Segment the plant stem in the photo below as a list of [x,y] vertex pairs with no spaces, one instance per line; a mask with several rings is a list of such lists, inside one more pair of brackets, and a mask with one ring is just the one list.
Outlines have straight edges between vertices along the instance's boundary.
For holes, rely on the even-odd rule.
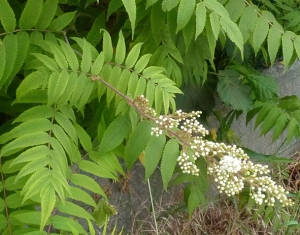
[[153,217],[154,222],[155,226],[155,231],[156,235],[159,235],[158,230],[156,218],[154,206],[152,194],[151,189],[150,182],[149,178],[147,181],[148,185],[150,198],[151,202]]

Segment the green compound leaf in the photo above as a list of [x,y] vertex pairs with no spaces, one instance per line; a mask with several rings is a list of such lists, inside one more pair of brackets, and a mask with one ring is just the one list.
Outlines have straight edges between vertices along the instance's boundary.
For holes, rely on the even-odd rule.
[[96,163],[90,161],[84,160],[82,160],[78,165],[80,169],[84,171],[92,174],[102,178],[106,178],[116,180],[118,180],[116,176],[116,175],[109,171],[105,165],[96,164]]
[[82,202],[95,208],[96,208],[96,204],[94,199],[92,198],[90,194],[89,194],[85,191],[77,187],[75,187],[71,186],[70,189],[73,196],[73,200],[81,201]]
[[252,5],[245,8],[239,22],[239,27],[242,33],[244,41],[245,42],[248,40],[254,29],[256,25],[257,18],[258,18],[255,7]]
[[107,11],[106,20],[108,20],[110,16],[120,8],[124,5],[123,4],[120,0],[111,0],[109,3],[109,5]]
[[284,113],[280,115],[277,120],[274,126],[273,136],[272,141],[275,141],[282,133],[286,128],[287,127],[288,119],[287,120],[288,116],[288,115]]
[[276,25],[273,25],[269,30],[267,41],[268,45],[268,51],[270,59],[271,65],[272,67],[273,65],[275,60],[277,56],[278,50],[280,46],[282,33],[281,32],[279,27],[276,27]]
[[49,164],[49,160],[50,160],[48,156],[43,156],[30,162],[23,167],[18,174],[15,180],[16,181],[22,177],[23,177],[27,175],[37,171],[43,168],[47,165]]
[[103,44],[104,60],[105,62],[110,61],[112,60],[113,56],[113,48],[111,38],[109,34],[106,30],[102,30],[103,32]]
[[177,28],[176,30],[177,32],[182,29],[187,25],[191,18],[195,10],[196,2],[195,0],[181,0],[179,4],[177,18]]
[[[5,82],[5,81],[3,77],[2,77],[5,70],[6,62],[6,56],[5,47],[3,43],[0,43],[0,53],[2,56],[0,58],[0,85],[1,83],[4,84]],[[1,84],[0,86],[1,88]],[[1,81],[2,80],[4,81]]]
[[131,50],[128,55],[125,62],[125,66],[128,68],[132,68],[136,63],[140,53],[140,48],[141,50],[142,43],[137,43]]
[[220,22],[222,27],[232,42],[234,42],[239,49],[243,59],[243,54],[244,50],[243,48],[244,42],[243,37],[241,32],[235,23],[228,18],[222,16]]
[[51,50],[51,51],[54,55],[55,60],[58,64],[60,68],[64,70],[68,69],[68,64],[65,56],[61,51],[59,47],[56,43],[56,39],[55,42],[55,43],[48,41],[45,42],[49,45],[49,46]]
[[296,37],[296,34],[290,31],[287,31],[283,34],[282,39],[282,48],[283,52],[284,66],[285,71],[287,71],[288,67],[293,55],[294,49],[293,45],[293,41],[292,39]]
[[145,149],[144,157],[145,175],[145,180],[148,180],[149,178],[153,173],[157,167],[162,156],[165,145],[166,139],[165,135],[160,135],[159,137],[155,136],[151,136],[149,141]]
[[[59,100],[59,99],[63,94],[64,93],[67,86],[69,77],[69,73],[65,70],[64,70],[59,74],[55,72],[54,73],[50,75],[50,78],[48,92],[48,105],[50,106]],[[54,79],[53,76],[56,76]],[[50,85],[51,83],[51,87]]]
[[170,139],[165,146],[163,153],[161,164],[161,172],[164,188],[166,190],[167,190],[169,181],[172,178],[173,172],[177,163],[177,159],[179,155],[179,145],[177,140],[173,139]]
[[163,12],[164,11],[170,11],[174,8],[179,4],[180,0],[163,0],[162,5]]
[[141,121],[136,127],[130,135],[125,150],[125,154],[124,158],[126,163],[127,168],[130,169],[135,161],[136,161],[145,148],[151,136],[150,134],[151,132],[152,123],[149,121]]
[[275,126],[276,122],[282,113],[282,110],[280,108],[274,107],[266,116],[263,123],[262,124],[261,132],[262,134],[266,134],[269,130]]
[[205,26],[206,20],[206,10],[205,6],[203,2],[201,2],[197,4],[196,11],[196,24],[195,41],[199,35],[203,32]]
[[14,12],[7,1],[8,0],[0,0],[0,20],[3,27],[6,32],[12,32],[16,27],[16,20]]
[[39,146],[33,147],[29,149],[28,149],[20,154],[17,158],[14,159],[10,165],[10,167],[11,167],[17,164],[25,162],[30,162],[43,156],[46,156],[50,155],[50,150],[47,146],[43,145]]
[[41,221],[41,212],[37,211],[33,212],[23,212],[16,214],[11,215],[11,217],[16,219],[21,222],[27,224],[36,225],[40,225]]
[[81,64],[81,68],[82,72],[86,73],[89,72],[90,68],[92,64],[92,61],[91,52],[87,41],[84,38],[83,45],[83,52]]
[[48,219],[50,216],[55,205],[56,199],[55,191],[52,185],[51,184],[47,184],[41,191],[41,219],[40,230],[42,230],[46,224]]
[[119,37],[118,42],[116,48],[115,62],[118,64],[122,64],[125,58],[126,50],[125,40],[123,35],[121,30],[119,33]]
[[278,85],[276,81],[275,81],[273,77],[264,76],[264,75],[251,74],[249,77],[250,84],[251,83],[254,87],[255,88],[254,91],[257,99],[258,99],[261,101],[266,101],[270,100],[275,96],[277,95],[278,89]]
[[295,38],[294,43],[294,47],[298,56],[299,59],[300,57],[300,35],[299,35]]
[[32,55],[33,55],[38,59],[46,66],[51,70],[58,70],[58,66],[56,62],[52,59],[49,57],[45,55],[36,53],[32,53]]
[[48,119],[40,118],[42,119],[38,119],[30,120],[19,125],[11,130],[11,131],[0,136],[0,144],[4,144],[13,139],[23,136],[27,135],[29,133],[33,133],[47,131],[51,130],[52,124]]
[[26,110],[15,119],[13,123],[29,121],[33,119],[45,118],[49,118],[53,116],[54,116],[55,112],[51,107],[44,105],[46,106],[36,106]]
[[97,57],[93,64],[91,69],[91,73],[94,75],[98,75],[101,71],[104,63],[104,52],[101,52]]
[[210,22],[212,29],[214,35],[216,40],[217,40],[219,35],[220,29],[220,22],[218,14],[217,14],[214,12],[213,12],[209,15],[210,21]]
[[81,218],[89,219],[90,220],[94,220],[93,216],[80,206],[68,201],[64,202],[66,203],[60,202],[58,204],[58,210],[63,213],[75,216]]
[[58,0],[47,0],[44,4],[42,10],[42,11],[36,24],[36,28],[39,30],[45,30],[50,24],[55,15],[58,5]]
[[68,26],[73,19],[76,13],[76,11],[72,12],[65,13],[62,15],[58,17],[52,21],[49,27],[50,30],[56,32],[61,30],[65,27]]
[[205,0],[203,1],[206,7],[215,12],[221,17],[223,18],[227,18],[230,19],[229,13],[227,11],[223,5],[216,0]]
[[15,62],[17,57],[18,47],[18,43],[17,36],[14,34],[8,34],[4,37],[3,42],[3,43],[5,50],[5,65],[3,73],[2,78],[0,78],[0,90],[5,83],[6,83],[14,69]]
[[57,39],[59,42],[66,58],[70,67],[73,71],[77,71],[79,67],[78,59],[77,58],[75,53],[71,47],[65,42],[59,39]]
[[149,62],[150,59],[152,55],[150,54],[146,54],[142,56],[137,62],[134,68],[135,72],[137,73],[141,73],[146,67]]
[[131,125],[129,117],[127,115],[125,116],[120,116],[118,117],[109,125],[105,131],[100,144],[99,149],[99,154],[102,155],[114,149],[120,145],[123,141],[126,137],[127,138],[131,130]]
[[[79,233],[77,234],[85,234],[87,235],[87,233],[80,223],[73,219],[66,217],[58,215],[54,215],[50,220],[50,222],[54,228],[67,231],[72,232],[72,228]],[[74,234],[73,232],[72,234]]]
[[244,84],[242,84],[240,79],[239,78],[240,74],[233,70],[227,69],[219,72],[221,76],[217,86],[217,90],[223,102],[232,106],[234,109],[246,111],[250,109],[252,105],[252,101],[249,95],[251,90],[251,89],[248,85]]
[[136,5],[135,0],[122,0],[122,1],[127,12],[129,17],[129,19],[131,23],[132,33],[132,38],[134,35],[136,19]]
[[11,142],[3,147],[1,153],[0,151],[0,156],[8,156],[10,152],[10,151],[18,149],[22,150],[21,149],[23,148],[38,145],[44,144],[49,142],[49,136],[47,133],[43,132],[38,132],[31,134],[30,132],[29,134],[16,139]]
[[245,2],[242,0],[229,0],[229,1],[226,5],[226,9],[228,12],[233,22],[236,22],[240,17],[243,13],[244,9],[246,6]]
[[[106,198],[106,195],[103,190],[99,185],[94,179],[89,177],[85,175],[79,174],[72,174],[70,181],[74,184],[90,191],[97,194],[102,196],[102,197]],[[71,190],[72,192],[72,187]]]
[[86,150],[88,152],[92,150],[92,145],[91,138],[86,131],[85,131],[83,127],[82,127],[76,123],[74,123],[74,126],[76,130],[79,140],[84,150]]
[[290,121],[290,123],[288,125],[288,129],[287,144],[289,144],[294,137],[298,137],[300,132],[299,131],[299,126],[298,121],[294,118],[293,117]]
[[146,82],[147,83],[145,78],[141,77],[143,78],[139,78],[138,82],[136,86],[136,90],[134,94],[134,97],[140,96],[144,94],[145,94],[146,84],[147,86]]
[[265,103],[261,109],[260,109],[256,119],[255,126],[255,128],[263,122],[265,118],[268,113],[269,112],[274,108],[274,104],[272,102],[269,102]]
[[259,17],[256,23],[256,25],[253,34],[253,47],[256,55],[260,49],[260,48],[262,44],[265,40],[267,36],[269,29],[269,25],[266,19],[262,16],[260,17]]
[[[194,185],[191,185],[191,187],[187,187],[189,192],[187,199],[188,211],[190,217],[191,217],[194,211],[199,205],[200,204],[204,204],[206,200],[205,199],[204,195],[200,190],[199,188]],[[186,191],[185,189],[185,193],[186,195]]]
[[7,224],[7,219],[5,215],[1,214],[0,215],[0,228],[1,230],[6,228],[8,223]]
[[34,27],[38,20],[41,14],[43,6],[43,1],[37,0],[28,0],[22,13],[20,18],[19,25],[21,29],[30,29]]

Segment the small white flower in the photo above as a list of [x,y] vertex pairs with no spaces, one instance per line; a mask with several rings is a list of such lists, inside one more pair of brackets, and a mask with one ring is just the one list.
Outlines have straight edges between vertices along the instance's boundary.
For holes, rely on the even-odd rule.
[[233,156],[227,155],[226,154],[220,162],[219,161],[220,169],[223,171],[231,172],[232,173],[237,173],[240,169],[241,171],[241,164],[242,164],[241,160]]

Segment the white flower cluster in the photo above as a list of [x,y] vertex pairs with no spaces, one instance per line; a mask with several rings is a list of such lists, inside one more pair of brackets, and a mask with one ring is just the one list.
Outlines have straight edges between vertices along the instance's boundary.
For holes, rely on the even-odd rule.
[[155,119],[155,112],[147,107],[148,102],[144,97],[136,98],[139,107],[146,113],[151,115],[156,121],[156,126],[152,128],[151,135],[159,136],[165,133],[172,137],[176,137],[181,142],[182,150],[178,159],[178,163],[183,173],[195,175],[199,175],[199,170],[195,163],[198,158],[202,157],[206,159],[208,166],[208,173],[214,177],[219,191],[231,196],[235,195],[241,192],[245,185],[249,186],[251,191],[250,196],[259,204],[265,203],[273,207],[275,201],[279,201],[283,206],[287,206],[293,204],[291,200],[287,197],[287,193],[283,187],[277,185],[270,177],[265,175],[270,172],[267,166],[259,164],[254,164],[249,160],[249,156],[240,148],[234,145],[230,146],[223,143],[217,143],[203,139],[204,136],[208,135],[208,131],[196,120],[200,116],[201,112],[184,113],[180,109],[171,115],[161,115]]
[[221,161],[219,163],[221,172],[222,171],[226,171],[230,173],[236,173],[241,170],[241,160],[232,156],[228,155],[225,155]]
[[189,136],[197,134],[199,134],[203,136],[208,134],[208,131],[198,122],[196,118],[201,116],[201,111],[194,112],[188,113],[182,112],[182,110],[178,110],[172,115],[161,115],[159,116],[157,122],[156,120],[157,127],[153,127],[151,131],[151,135],[155,135],[158,136],[162,134],[162,129],[166,130],[167,129],[177,128],[181,129],[184,133],[188,133],[190,135]]
[[250,195],[254,200],[257,204],[262,205],[260,204],[265,203],[270,206],[274,206],[275,201],[277,200],[284,206],[293,205],[292,201],[287,196],[288,192],[285,191],[284,188],[276,184],[269,176],[264,176],[270,172],[267,166],[264,166],[260,164],[254,164],[248,160],[245,159],[243,160],[231,155],[225,155],[218,163],[214,163],[213,166],[208,168],[208,174],[215,176],[215,181],[220,192],[223,192],[229,196],[232,196],[240,193],[246,182],[250,187],[251,191]]
[[177,158],[178,162],[179,165],[183,173],[186,173],[199,176],[199,170],[195,164],[193,163],[196,159],[197,158],[191,159],[190,158],[194,156],[188,156],[186,153],[182,152],[180,156]]
[[235,174],[237,173],[241,170],[243,166],[243,162],[242,160],[237,158],[230,155],[225,155],[220,161],[218,164],[214,165],[214,167],[209,167],[208,169],[208,173],[214,176],[215,180],[218,184],[217,186],[220,192],[225,192],[228,196],[232,196],[240,192],[244,187],[244,179],[243,177],[239,177]]

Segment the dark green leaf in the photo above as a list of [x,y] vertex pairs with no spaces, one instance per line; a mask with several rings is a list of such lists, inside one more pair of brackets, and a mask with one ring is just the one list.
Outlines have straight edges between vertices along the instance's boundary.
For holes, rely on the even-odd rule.
[[240,74],[235,71],[226,69],[228,70],[221,71],[219,72],[221,76],[219,81],[217,87],[218,92],[223,102],[232,106],[234,109],[246,111],[250,109],[252,105],[252,101],[250,97],[250,92],[251,90],[249,86],[245,84],[242,84],[240,78]]
[[8,0],[0,0],[0,20],[3,27],[6,32],[11,32],[15,29],[16,25],[16,20],[15,15],[13,9],[12,9],[7,1]]
[[129,134],[131,129],[130,120],[127,116],[120,116],[114,120],[107,128],[105,131],[100,144],[99,149],[99,154],[102,155],[112,150],[121,144],[125,138],[127,138]]
[[72,12],[65,13],[62,15],[53,20],[50,25],[49,28],[51,31],[59,31],[61,30],[69,24],[73,19],[76,13],[76,11]]
[[191,18],[191,17],[195,10],[196,1],[194,0],[186,0],[184,1],[180,1],[178,9],[177,20],[177,28],[176,30],[177,32],[185,27]]
[[38,20],[42,11],[43,5],[43,1],[29,0],[28,0],[22,13],[19,21],[19,25],[21,29],[30,29],[34,27]]
[[165,145],[166,139],[165,135],[162,135],[158,137],[153,135],[154,136],[151,136],[149,141],[145,149],[144,158],[145,176],[145,180],[147,180],[153,173],[157,167],[162,156]]
[[172,176],[174,170],[177,163],[177,159],[179,155],[179,145],[177,141],[178,140],[172,139],[168,141],[164,149],[164,150],[161,163],[161,172],[163,183],[165,190],[167,190],[168,184]]
[[126,144],[125,154],[124,158],[125,158],[127,168],[130,169],[135,161],[136,161],[145,148],[150,138],[151,128],[151,122],[147,121],[142,121],[144,122],[140,122],[130,135],[129,138],[127,145]]

